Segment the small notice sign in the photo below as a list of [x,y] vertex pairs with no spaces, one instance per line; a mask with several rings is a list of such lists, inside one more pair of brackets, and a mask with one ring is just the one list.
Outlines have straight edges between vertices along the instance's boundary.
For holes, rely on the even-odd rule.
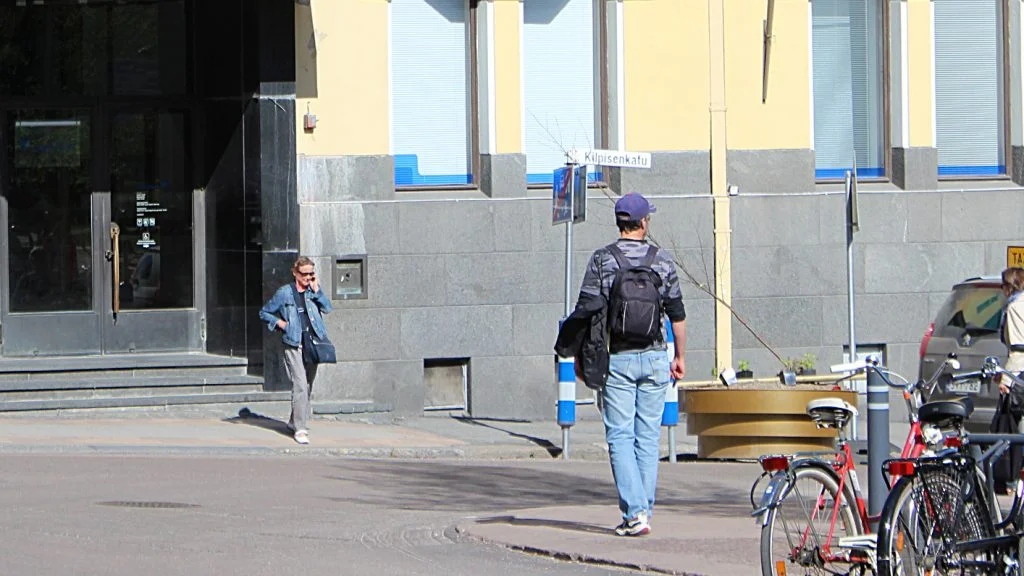
[[1024,267],[1024,246],[1007,246],[1007,267]]
[[572,162],[583,165],[589,165],[651,169],[651,154],[647,153],[612,150],[601,150],[597,149],[581,150],[574,149],[569,151],[569,157]]

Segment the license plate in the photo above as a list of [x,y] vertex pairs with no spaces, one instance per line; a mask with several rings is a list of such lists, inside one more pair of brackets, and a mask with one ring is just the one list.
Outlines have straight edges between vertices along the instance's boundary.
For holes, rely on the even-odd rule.
[[981,384],[979,380],[974,379],[972,380],[967,380],[949,383],[947,388],[949,392],[953,392],[972,393],[976,394],[980,392]]

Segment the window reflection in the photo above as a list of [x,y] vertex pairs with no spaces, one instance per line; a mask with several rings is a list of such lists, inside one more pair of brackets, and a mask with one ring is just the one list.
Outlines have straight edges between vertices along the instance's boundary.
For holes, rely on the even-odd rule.
[[9,253],[10,307],[12,312],[86,310],[92,307],[91,289],[92,271],[90,186],[91,178],[90,129],[88,115],[83,111],[42,111],[22,110],[11,113],[6,127],[11,179],[7,193],[9,209]]
[[186,180],[185,136],[186,116],[179,112],[145,112],[115,115],[112,128],[111,165],[112,219],[120,226],[120,252],[123,283],[120,289],[121,307],[127,309],[183,308],[193,306],[192,195]]
[[0,71],[0,95],[25,96],[88,95],[173,95],[186,93],[186,22],[184,0],[172,0],[139,4],[123,4],[112,2],[91,2],[87,4],[40,4],[0,6]]

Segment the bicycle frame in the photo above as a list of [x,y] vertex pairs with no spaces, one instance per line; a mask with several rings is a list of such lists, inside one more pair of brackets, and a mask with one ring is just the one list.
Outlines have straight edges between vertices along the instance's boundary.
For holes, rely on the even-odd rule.
[[[764,472],[753,485],[751,491],[752,505],[754,491],[765,475],[770,475],[770,481],[751,516],[759,517],[762,527],[767,524],[770,510],[780,505],[795,485],[796,471],[802,467],[813,466],[830,470],[837,484],[840,497],[835,499],[829,511],[828,531],[818,550],[822,561],[870,564],[874,561],[868,553],[856,553],[863,547],[873,548],[873,540],[837,546],[833,551],[835,531],[841,509],[841,503],[849,485],[853,493],[854,502],[847,503],[856,506],[857,533],[865,534],[878,517],[869,515],[856,470],[856,463],[848,441],[840,430],[835,452],[798,453],[791,458],[787,456],[762,456],[761,461]],[[921,382],[906,386],[903,391],[904,400],[907,404],[910,427],[902,448],[900,459],[911,459],[920,457],[928,447],[918,413],[918,393],[926,386],[934,386],[941,369],[927,383]],[[827,507],[825,503],[826,495],[824,490],[818,494],[813,508],[810,512],[809,523],[794,551],[804,550],[810,536],[810,526]],[[887,479],[890,487],[899,477],[891,474]],[[833,456],[829,460],[822,456]]]

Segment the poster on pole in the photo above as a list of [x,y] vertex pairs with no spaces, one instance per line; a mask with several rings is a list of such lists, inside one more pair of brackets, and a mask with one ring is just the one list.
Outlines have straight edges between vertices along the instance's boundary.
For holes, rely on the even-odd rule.
[[588,193],[587,184],[588,180],[587,165],[574,166],[574,178],[575,184],[573,192],[573,224],[585,222],[587,213]]
[[573,171],[571,167],[567,166],[555,170],[553,174],[553,189],[552,222],[553,225],[569,222],[572,217],[572,209],[571,186],[570,182],[573,175]]

